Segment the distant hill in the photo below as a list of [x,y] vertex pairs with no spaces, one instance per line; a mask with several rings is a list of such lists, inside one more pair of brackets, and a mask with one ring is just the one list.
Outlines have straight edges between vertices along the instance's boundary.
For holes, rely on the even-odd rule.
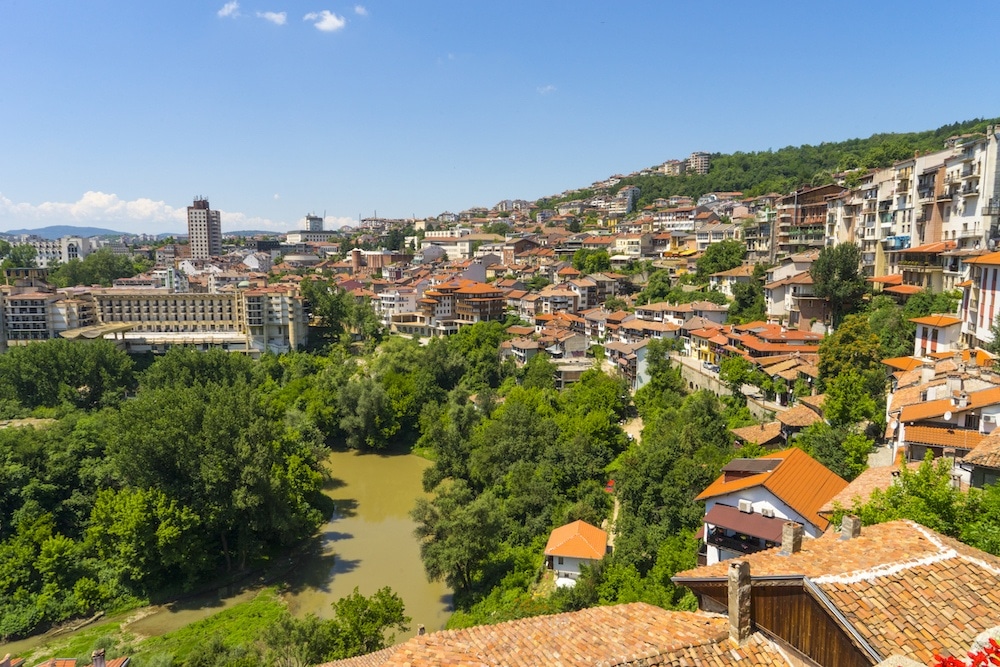
[[66,236],[75,236],[86,237],[112,235],[117,237],[125,233],[109,229],[93,227],[86,227],[66,225],[57,225],[34,229],[20,229],[3,232],[3,234],[12,235],[32,234],[47,239],[56,239]]
[[236,230],[232,231],[223,231],[223,237],[234,237],[236,236],[249,237],[262,235],[267,236],[275,236],[284,235],[285,232],[278,232],[271,230]]

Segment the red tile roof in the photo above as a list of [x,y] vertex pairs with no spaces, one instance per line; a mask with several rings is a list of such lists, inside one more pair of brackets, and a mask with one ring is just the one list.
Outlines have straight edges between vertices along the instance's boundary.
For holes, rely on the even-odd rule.
[[919,403],[903,407],[900,414],[900,421],[911,422],[943,416],[947,412],[958,412],[966,410],[978,409],[983,407],[1000,403],[1000,386],[971,393],[966,408],[960,410],[947,398]]
[[781,652],[761,634],[754,635],[740,646],[728,639],[728,620],[721,615],[666,610],[644,603],[589,608],[575,612],[516,620],[493,625],[437,632],[415,637],[404,643],[371,655],[328,663],[321,667],[536,667],[549,666],[576,667],[599,665],[632,666],[681,665],[789,665]]
[[961,324],[961,319],[952,316],[942,315],[931,315],[931,316],[916,318],[911,318],[909,321],[919,324],[936,327],[946,327]]
[[780,422],[775,421],[764,424],[731,429],[730,430],[736,437],[745,442],[765,445],[781,437],[781,426]]
[[962,461],[973,465],[997,469],[1000,469],[1000,434],[994,434],[982,439],[969,454],[963,457]]
[[781,459],[781,463],[771,471],[727,481],[724,474],[719,477],[695,499],[703,500],[759,486],[765,488],[806,519],[822,530],[826,529],[829,521],[818,514],[818,509],[849,484],[800,449],[791,448],[765,455],[761,459]]
[[894,294],[905,295],[912,295],[923,291],[923,288],[917,286],[904,284],[885,288],[883,291]]
[[807,406],[800,404],[776,415],[777,420],[783,424],[792,427],[803,428],[822,420],[822,419],[814,410]]
[[[923,664],[930,664],[934,654],[963,655],[978,634],[1000,624],[1000,559],[946,537],[910,521],[897,521],[864,527],[858,537],[846,541],[832,531],[819,538],[803,540],[800,552],[780,556],[777,548],[743,556],[753,577],[792,576],[807,578],[867,644],[883,656],[902,655]],[[679,573],[674,580],[679,583],[727,579],[728,562],[724,562]]]
[[596,527],[581,520],[578,520],[555,529],[551,533],[545,549],[545,555],[571,557],[575,558],[599,560],[603,558],[607,550],[607,533]]
[[915,425],[905,427],[905,442],[947,447],[953,447],[968,450],[975,448],[986,436],[974,430],[950,428],[946,427]]

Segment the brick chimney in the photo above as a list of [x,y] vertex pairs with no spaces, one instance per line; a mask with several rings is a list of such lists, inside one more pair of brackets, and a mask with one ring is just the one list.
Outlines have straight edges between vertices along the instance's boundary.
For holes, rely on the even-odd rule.
[[857,515],[843,515],[841,527],[841,540],[849,540],[860,536],[861,532],[861,520]]
[[797,553],[801,550],[803,535],[803,528],[801,524],[791,521],[786,521],[782,527],[782,540],[780,554],[786,556]]
[[105,653],[105,649],[101,648],[93,651],[92,656],[92,667],[106,667]]
[[751,593],[752,593],[749,562],[741,561],[733,561],[729,563],[728,574],[728,607],[729,633],[730,639],[738,644],[743,644],[751,635]]

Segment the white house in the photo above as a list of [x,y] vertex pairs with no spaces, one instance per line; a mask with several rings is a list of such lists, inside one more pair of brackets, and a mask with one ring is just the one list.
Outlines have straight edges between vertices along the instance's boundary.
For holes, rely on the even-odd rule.
[[579,520],[552,530],[545,549],[546,567],[555,573],[557,586],[570,586],[575,584],[575,580],[579,577],[581,565],[591,565],[601,560],[607,552],[607,533],[599,528]]
[[829,520],[819,514],[819,508],[849,484],[800,449],[791,448],[754,459],[734,459],[723,467],[722,474],[695,499],[707,501],[699,560],[709,564],[763,550],[781,544],[783,524],[789,521],[801,524],[804,535],[812,538],[819,537],[829,525]]

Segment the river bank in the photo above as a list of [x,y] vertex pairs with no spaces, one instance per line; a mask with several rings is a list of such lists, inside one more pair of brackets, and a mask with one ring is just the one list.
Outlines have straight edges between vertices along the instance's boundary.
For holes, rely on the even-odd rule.
[[424,458],[406,454],[360,454],[350,451],[333,451],[324,462],[330,474],[322,492],[333,501],[335,510],[313,539],[286,558],[262,572],[199,595],[192,595],[165,604],[148,606],[100,619],[97,623],[58,634],[53,632],[2,645],[0,651],[24,656],[37,651],[39,659],[46,657],[38,650],[45,645],[67,645],[75,635],[91,632],[95,627],[106,628],[109,633],[140,638],[162,636],[253,599],[266,586],[277,586],[280,597],[294,616],[301,617],[311,613],[328,619],[332,614],[332,603],[357,589],[366,596],[387,585],[403,598],[407,613],[413,620],[409,633],[396,636],[401,641],[415,634],[418,623],[430,630],[443,628],[451,611],[451,594],[441,582],[427,582],[409,514],[417,498],[425,497],[421,484],[423,470],[432,464]]

